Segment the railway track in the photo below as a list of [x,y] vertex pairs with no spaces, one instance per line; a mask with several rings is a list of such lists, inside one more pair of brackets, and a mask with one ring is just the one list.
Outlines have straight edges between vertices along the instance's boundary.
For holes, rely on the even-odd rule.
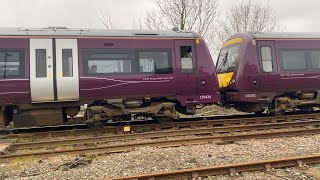
[[[81,132],[89,131],[93,131],[87,125],[83,124],[66,124],[64,125],[56,126],[34,127],[10,128],[0,129],[0,135],[11,134],[42,134],[49,133],[51,137],[51,135],[57,134],[70,131],[74,132],[75,131],[83,131]],[[173,123],[186,122],[190,122],[206,120],[213,120],[218,121],[228,119],[233,119],[256,118],[262,118],[264,117],[266,118],[271,117],[265,114],[258,116],[254,114],[237,114],[233,115],[228,115],[206,116],[201,116],[185,117],[176,119]],[[111,122],[107,123],[107,124],[104,128],[96,129],[94,131],[100,131],[106,129],[110,129],[111,126],[114,130],[117,126],[120,130],[122,126],[129,125],[134,127],[137,126],[145,126],[159,124],[153,120],[132,120],[134,121]],[[297,115],[320,114],[320,110],[316,111],[308,111],[288,112],[284,115],[288,116]],[[80,116],[75,119],[81,118]]]
[[148,179],[157,180],[165,180],[169,179],[173,180],[184,179],[190,179],[199,180],[203,178],[207,178],[211,176],[220,175],[226,175],[230,174],[232,176],[236,175],[237,173],[255,171],[263,170],[268,171],[273,168],[297,167],[303,167],[304,165],[318,163],[320,162],[320,155],[311,155],[307,156],[304,156],[288,158],[270,160],[254,162],[250,162],[237,164],[232,164],[220,166],[207,167],[201,168],[187,169],[175,171],[163,172],[158,173],[141,175],[124,177],[118,178],[114,178],[111,180],[144,180]]
[[151,139],[182,136],[196,135],[200,136],[226,133],[237,132],[251,131],[258,130],[265,130],[285,128],[294,128],[314,126],[320,126],[320,120],[304,120],[306,121],[287,122],[275,123],[261,124],[245,125],[235,126],[203,128],[186,129],[178,130],[155,131],[151,132],[130,134],[118,135],[112,135],[95,137],[81,138],[76,138],[59,140],[45,141],[34,142],[24,143],[18,143],[11,145],[11,150],[15,150],[33,148],[31,149],[52,146],[64,146],[62,145],[73,146],[78,145],[82,143],[84,144],[93,143],[106,143],[118,141],[142,139]]
[[[0,134],[23,134],[34,133],[34,134],[38,133],[40,134],[44,132],[45,133],[49,132],[50,133],[54,133],[62,131],[71,131],[91,131],[91,129],[85,124],[65,124],[67,125],[54,126],[36,127],[32,127],[12,128],[0,129]],[[216,120],[231,119],[246,118],[250,118],[257,117],[253,114],[238,114],[234,115],[230,115],[212,116],[190,117],[186,117],[177,119],[172,123],[185,122],[195,121],[208,120]],[[121,127],[127,125],[135,126],[135,125],[139,126],[144,125],[159,124],[155,121],[150,119],[148,120],[136,120],[130,121],[114,122],[110,122],[103,128],[97,128],[97,130],[106,129],[110,127]],[[263,115],[259,117],[266,117],[266,115]]]
[[[315,126],[313,125],[319,126],[320,121],[308,122],[307,121],[307,125],[303,123],[297,126],[308,126],[308,128],[301,129],[295,130],[289,130],[287,129],[279,131],[271,132],[262,132],[249,133],[234,135],[225,135],[213,136],[213,135],[179,139],[169,140],[151,141],[147,142],[135,143],[129,143],[114,145],[99,145],[95,147],[83,147],[71,149],[61,150],[54,150],[35,152],[31,150],[27,153],[12,153],[0,156],[0,161],[6,161],[14,159],[19,158],[19,159],[27,157],[31,158],[49,156],[65,155],[88,154],[94,154],[103,155],[111,153],[117,153],[122,152],[129,151],[135,148],[143,147],[147,146],[160,147],[175,147],[189,145],[194,145],[210,143],[221,143],[238,141],[251,139],[270,138],[275,138],[279,137],[290,136],[311,135],[320,133],[320,128],[314,127],[310,127],[310,125]],[[155,134],[149,133],[150,136],[147,134],[141,134],[141,137],[167,137],[171,135],[169,132],[162,133],[158,136],[155,136]],[[117,141],[135,136],[136,134],[130,135],[117,136],[111,137],[109,140]],[[24,148],[28,147],[36,146],[36,144],[14,144],[12,149]],[[273,127],[277,128],[285,126],[287,128],[289,125],[286,123],[275,123],[278,124]],[[173,136],[177,135],[181,135],[182,131],[179,134],[175,131],[170,131]],[[203,130],[197,130],[192,132],[198,134]],[[266,124],[264,128],[260,124],[260,129],[266,128]],[[250,129],[249,127],[241,129],[244,130]],[[83,143],[80,140],[75,140],[79,143]],[[51,142],[46,142],[41,145],[42,146],[46,144]],[[84,143],[88,143],[85,139]],[[210,134],[210,131],[205,133]],[[65,142],[59,142],[63,144]],[[258,125],[255,126],[257,129]],[[291,123],[292,125],[295,123]],[[274,125],[270,125],[270,127]]]
[[[229,117],[231,116],[221,116],[219,120],[217,116],[214,117],[192,118],[187,118],[183,119],[183,122],[162,123],[156,124],[149,124],[133,125],[129,125],[129,133],[138,133],[156,131],[160,131],[173,129],[198,128],[226,126],[238,125],[259,124],[271,123],[280,122],[290,122],[294,121],[315,119],[320,119],[320,113],[313,113],[309,114],[302,114],[282,116],[265,116],[259,117],[244,115],[240,115]],[[83,135],[100,136],[104,134],[125,134],[124,128],[125,126],[112,126],[94,130],[90,129],[84,129],[64,130],[60,131],[38,132],[34,133],[12,134],[2,136],[2,138],[18,138],[34,140],[48,137],[52,138],[56,137],[79,136]]]

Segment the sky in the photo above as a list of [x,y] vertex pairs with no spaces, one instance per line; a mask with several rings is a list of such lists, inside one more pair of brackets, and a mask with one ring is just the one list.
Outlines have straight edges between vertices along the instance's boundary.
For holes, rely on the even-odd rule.
[[[0,0],[0,27],[37,27],[60,26],[64,26],[72,28],[103,28],[103,26],[99,19],[100,14],[99,9],[108,12],[119,28],[132,28],[133,20],[136,19],[143,18],[147,8],[153,7],[156,0]],[[269,0],[271,5],[274,9],[280,23],[286,27],[286,31],[297,32],[320,32],[320,13],[319,9],[320,5],[320,0]],[[222,12],[224,12],[239,0],[220,0],[220,8]]]

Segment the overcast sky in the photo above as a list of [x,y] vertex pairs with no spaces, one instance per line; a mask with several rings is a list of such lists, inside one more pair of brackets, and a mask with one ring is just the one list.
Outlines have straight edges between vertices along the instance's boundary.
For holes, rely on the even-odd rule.
[[[103,26],[100,22],[99,17],[99,8],[109,11],[109,13],[120,28],[131,28],[133,19],[136,19],[145,15],[146,8],[153,7],[155,0],[0,0],[0,27],[36,27],[59,26],[65,26],[75,28],[103,28]],[[269,0],[276,13],[281,24],[285,25],[287,31],[312,31],[310,32],[320,31],[320,13],[319,9],[320,5],[320,0]],[[220,7],[223,12],[239,0],[220,0]]]

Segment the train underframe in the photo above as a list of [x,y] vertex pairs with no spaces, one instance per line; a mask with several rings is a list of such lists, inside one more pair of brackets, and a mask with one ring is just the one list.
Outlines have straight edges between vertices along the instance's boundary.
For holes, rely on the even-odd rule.
[[280,94],[273,98],[272,102],[267,101],[255,102],[242,102],[232,103],[232,106],[237,110],[245,112],[253,112],[257,114],[260,114],[266,111],[271,115],[279,115],[283,114],[287,111],[302,111],[300,110],[307,111],[313,111],[315,107],[320,107],[320,90],[315,90],[317,91],[300,92],[302,91],[294,92],[288,92]]
[[117,122],[122,121],[129,121],[133,119],[146,119],[151,118],[159,122],[171,122],[176,117],[176,111],[185,114],[195,114],[195,105],[184,107],[180,106],[180,103],[174,100],[170,100],[165,98],[143,98],[141,99],[111,99],[100,101],[94,101],[72,102],[36,104],[14,105],[1,106],[0,117],[0,129],[8,126],[17,127],[33,127],[37,126],[60,125],[67,123],[71,119],[79,114],[80,110],[80,107],[86,104],[83,117],[81,121],[91,127],[100,127],[109,121]]

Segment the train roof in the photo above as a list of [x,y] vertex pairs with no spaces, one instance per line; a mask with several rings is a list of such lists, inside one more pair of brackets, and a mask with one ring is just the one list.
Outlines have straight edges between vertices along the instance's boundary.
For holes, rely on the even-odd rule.
[[320,32],[249,32],[254,38],[261,39],[311,39],[320,38]]
[[0,28],[0,36],[84,36],[93,37],[97,36],[102,37],[138,37],[161,38],[196,38],[199,36],[195,33],[190,31],[162,30],[161,31],[155,30],[118,30],[96,29],[72,29],[64,27],[50,27],[46,28]]

